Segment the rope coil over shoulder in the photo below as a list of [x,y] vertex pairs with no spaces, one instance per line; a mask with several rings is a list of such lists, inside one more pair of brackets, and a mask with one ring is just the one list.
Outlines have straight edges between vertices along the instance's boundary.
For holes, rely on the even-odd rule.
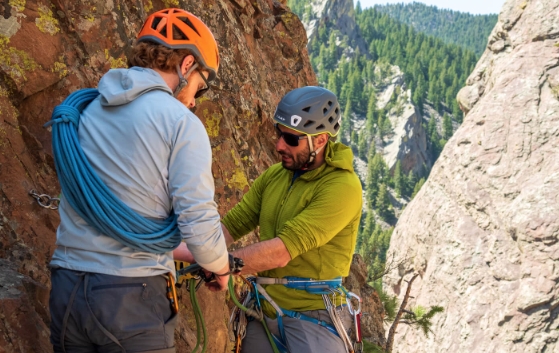
[[138,214],[115,196],[99,177],[93,169],[80,145],[77,130],[79,126],[80,115],[84,108],[99,95],[98,89],[83,89],[70,94],[61,105],[55,107],[50,121],[44,127],[52,126],[52,143],[56,169],[64,196],[75,211],[91,226],[100,232],[136,250],[159,254],[171,251],[181,243],[181,237],[177,224],[177,217],[173,214],[166,219],[148,219]]

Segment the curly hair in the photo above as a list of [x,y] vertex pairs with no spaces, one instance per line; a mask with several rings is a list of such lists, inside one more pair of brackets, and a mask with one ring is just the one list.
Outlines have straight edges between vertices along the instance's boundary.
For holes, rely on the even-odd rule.
[[128,67],[136,66],[154,69],[158,69],[164,72],[173,72],[176,70],[176,66],[180,64],[185,57],[193,54],[187,49],[171,49],[155,42],[148,42],[144,41],[135,44],[133,48],[131,56],[128,59]]

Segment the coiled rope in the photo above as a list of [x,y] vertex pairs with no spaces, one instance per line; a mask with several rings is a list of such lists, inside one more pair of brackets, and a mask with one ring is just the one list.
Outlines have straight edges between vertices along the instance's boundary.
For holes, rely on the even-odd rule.
[[77,131],[79,124],[80,114],[87,105],[99,95],[98,89],[82,89],[71,94],[58,106],[54,109],[51,120],[44,127],[52,126],[52,143],[56,169],[64,196],[75,211],[90,225],[103,234],[109,236],[127,246],[136,250],[159,254],[171,251],[180,244],[181,238],[177,223],[177,216],[173,214],[164,220],[158,219],[148,219],[138,214],[115,196],[102,181],[92,168],[80,145]]

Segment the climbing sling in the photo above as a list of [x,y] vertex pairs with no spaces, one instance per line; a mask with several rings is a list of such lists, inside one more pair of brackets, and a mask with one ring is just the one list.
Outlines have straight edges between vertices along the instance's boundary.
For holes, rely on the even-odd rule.
[[99,93],[97,89],[82,89],[71,94],[58,106],[54,109],[51,120],[45,124],[45,128],[52,125],[52,143],[56,169],[62,189],[62,193],[72,207],[88,224],[104,234],[135,250],[159,254],[171,251],[180,244],[181,238],[177,223],[177,217],[173,214],[166,219],[151,219],[143,217],[117,198],[99,177],[93,169],[80,145],[78,137],[78,130],[81,113],[89,103],[98,97]]

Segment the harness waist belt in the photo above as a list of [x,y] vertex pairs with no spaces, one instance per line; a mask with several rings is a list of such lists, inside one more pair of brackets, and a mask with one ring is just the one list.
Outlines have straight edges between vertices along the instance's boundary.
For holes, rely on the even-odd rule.
[[342,277],[338,277],[333,279],[323,280],[316,280],[309,278],[307,278],[289,276],[282,278],[257,277],[255,281],[259,284],[271,285],[269,284],[281,284],[289,288],[308,291],[308,293],[315,294],[331,294],[335,291],[339,291],[342,286]]

